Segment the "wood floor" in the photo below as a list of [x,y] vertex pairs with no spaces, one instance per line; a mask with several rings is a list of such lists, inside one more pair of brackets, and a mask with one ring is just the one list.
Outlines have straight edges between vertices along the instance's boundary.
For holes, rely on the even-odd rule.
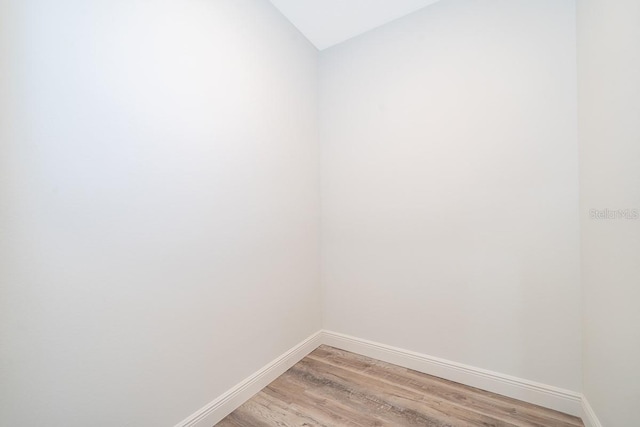
[[578,418],[505,397],[438,378],[407,369],[322,345],[218,424],[219,427],[316,426],[415,426],[438,427],[450,426],[543,427],[583,427],[582,421]]

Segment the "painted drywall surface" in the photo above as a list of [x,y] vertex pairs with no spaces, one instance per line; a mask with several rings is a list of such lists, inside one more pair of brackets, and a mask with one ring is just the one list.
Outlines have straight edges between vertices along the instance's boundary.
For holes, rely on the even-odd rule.
[[580,391],[580,316],[575,3],[569,0],[549,0],[532,2],[451,0],[440,2],[320,54],[320,124],[322,189],[324,318],[327,329],[567,389]]
[[640,3],[633,0],[610,1],[600,0],[582,0],[578,3],[579,131],[581,203],[581,274],[584,296],[584,393],[604,427],[619,427],[637,425],[640,396],[640,310],[638,306],[640,299],[640,28]]
[[4,134],[0,147],[2,163],[2,236],[0,240],[1,324],[0,426],[168,426],[179,422],[317,330],[321,327],[319,280],[319,158],[317,142],[317,51],[266,0],[176,1],[111,0],[75,1],[3,1],[1,13],[14,27],[2,43],[13,50],[7,62],[17,71],[7,86],[16,88],[15,103],[3,93],[3,103],[15,113],[13,136]]

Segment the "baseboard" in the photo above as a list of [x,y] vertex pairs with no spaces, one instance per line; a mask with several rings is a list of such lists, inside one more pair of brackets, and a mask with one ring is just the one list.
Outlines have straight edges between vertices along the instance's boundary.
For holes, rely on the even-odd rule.
[[175,427],[212,427],[265,387],[274,380],[281,375],[315,349],[321,344],[322,332],[317,332],[276,359],[195,413],[176,425]]
[[579,393],[491,371],[438,358],[330,331],[320,331],[300,343],[192,415],[174,427],[212,427],[319,346],[323,344],[377,359],[435,376],[549,408],[583,418],[586,427],[602,427],[586,398]]
[[[322,343],[331,346],[442,378],[556,410],[579,417],[583,416],[583,403],[581,394],[551,386],[438,358],[346,335],[328,331],[322,331]],[[601,427],[599,423],[592,427]]]
[[582,418],[585,425],[585,427],[603,427],[596,415],[593,409],[585,396],[582,396],[583,416]]

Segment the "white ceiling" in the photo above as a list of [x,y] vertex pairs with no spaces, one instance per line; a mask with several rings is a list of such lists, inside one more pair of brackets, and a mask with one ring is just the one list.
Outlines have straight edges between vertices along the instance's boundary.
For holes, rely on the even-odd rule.
[[272,4],[280,10],[318,49],[322,50],[418,10],[440,0],[270,0]]

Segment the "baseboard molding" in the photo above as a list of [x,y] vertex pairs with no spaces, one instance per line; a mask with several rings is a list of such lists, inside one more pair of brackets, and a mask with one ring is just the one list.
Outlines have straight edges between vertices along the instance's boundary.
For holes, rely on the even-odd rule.
[[334,332],[324,330],[316,333],[291,349],[192,415],[174,427],[212,427],[319,346],[323,344],[387,362],[428,374],[556,410],[583,418],[586,427],[602,427],[586,398],[579,393],[487,370],[370,341]]
[[[581,394],[571,391],[499,373],[462,364],[378,343],[346,335],[328,331],[322,331],[322,343],[331,346],[435,376],[517,399],[580,417],[583,416],[583,403]],[[598,423],[592,427],[601,427]]]
[[596,415],[593,409],[585,396],[582,396],[583,416],[582,418],[585,425],[585,427],[603,427]]
[[306,356],[321,344],[322,332],[317,332],[276,359],[195,413],[176,425],[175,427],[212,427],[269,384]]

